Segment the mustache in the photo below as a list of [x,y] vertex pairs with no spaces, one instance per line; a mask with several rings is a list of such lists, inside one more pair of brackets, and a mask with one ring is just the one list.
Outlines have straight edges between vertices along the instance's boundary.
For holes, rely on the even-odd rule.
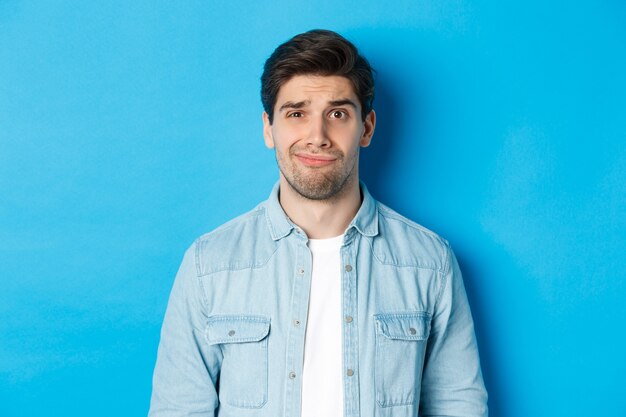
[[308,147],[299,147],[297,148],[291,148],[289,154],[292,156],[298,153],[304,152],[311,155],[324,156],[330,156],[339,159],[344,159],[344,154],[339,150],[335,149],[326,151],[322,151],[322,150],[318,148]]

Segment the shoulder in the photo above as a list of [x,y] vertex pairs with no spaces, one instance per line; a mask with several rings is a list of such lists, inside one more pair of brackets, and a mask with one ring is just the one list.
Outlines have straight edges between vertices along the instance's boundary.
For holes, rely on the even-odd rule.
[[266,216],[265,201],[253,209],[223,224],[212,231],[205,234],[196,239],[192,246],[194,251],[197,271],[198,276],[207,275],[215,272],[259,267],[267,262],[276,249],[276,245],[269,232]]
[[408,267],[425,268],[444,272],[449,266],[449,259],[451,250],[448,241],[432,231],[398,213],[384,204],[377,202],[377,209],[379,216],[379,234],[372,241],[372,249],[376,258],[382,263],[402,267]]

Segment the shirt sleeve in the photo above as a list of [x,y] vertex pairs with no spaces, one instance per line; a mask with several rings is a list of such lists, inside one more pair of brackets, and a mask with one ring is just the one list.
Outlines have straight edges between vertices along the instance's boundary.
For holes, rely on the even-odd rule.
[[442,273],[442,282],[431,323],[431,333],[429,338],[424,366],[421,390],[420,416],[427,417],[441,416],[460,417],[484,417],[488,416],[487,395],[482,376],[473,322],[460,270],[455,256],[450,247],[446,245],[446,266]]
[[218,365],[222,356],[218,346],[210,346],[205,342],[206,310],[201,283],[196,271],[195,244],[187,250],[174,282],[164,319],[153,378],[153,388],[149,413],[149,417],[179,417],[186,416],[203,417],[214,416],[218,403],[218,397],[216,389]]

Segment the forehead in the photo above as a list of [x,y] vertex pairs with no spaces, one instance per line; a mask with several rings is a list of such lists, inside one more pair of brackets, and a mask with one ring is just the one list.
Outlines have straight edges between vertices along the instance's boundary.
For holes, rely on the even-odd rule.
[[358,103],[358,99],[351,81],[347,77],[333,75],[331,76],[309,75],[296,75],[283,84],[279,89],[275,105],[279,106],[286,101],[301,101],[310,100],[311,102],[320,101],[330,101],[340,99],[351,99]]

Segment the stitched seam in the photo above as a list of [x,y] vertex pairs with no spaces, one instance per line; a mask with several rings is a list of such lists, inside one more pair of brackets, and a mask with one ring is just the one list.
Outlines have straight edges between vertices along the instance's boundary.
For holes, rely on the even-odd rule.
[[441,275],[441,281],[442,281],[440,289],[435,301],[434,306],[435,312],[443,295],[446,286],[449,280],[447,278],[449,274],[449,265],[450,251],[450,247],[446,245],[446,249],[445,263],[445,267],[444,271],[437,272]]
[[411,268],[429,270],[437,272],[441,272],[440,268],[433,267],[421,265],[395,264],[397,263],[386,262],[380,259],[376,254],[373,248],[373,237],[365,236],[368,238],[368,242],[372,256],[382,265],[392,266],[399,268]]
[[254,220],[253,216],[257,217],[264,214],[260,212],[265,209],[262,207],[258,207],[231,220],[225,223],[213,230],[200,236],[197,240],[199,242],[209,238],[216,234],[220,232],[226,231],[242,223]]
[[272,238],[276,238],[278,237],[273,224],[270,218],[269,211],[266,207],[264,210],[264,211],[266,222],[270,230],[270,231]]
[[378,205],[379,212],[383,217],[399,221],[410,227],[421,231],[431,236],[438,240],[443,240],[443,238],[432,231],[410,220],[396,212],[393,211],[389,208],[381,204]]
[[209,272],[206,272],[200,275],[200,277],[206,277],[220,272],[227,271],[239,271],[247,269],[258,269],[264,266],[270,261],[277,251],[281,243],[282,242],[278,242],[274,251],[270,255],[264,262],[256,264],[241,266],[234,267],[224,266],[218,269],[213,270]]
[[205,311],[208,311],[208,299],[206,298],[206,294],[205,290],[204,285],[201,279],[199,263],[199,246],[196,239],[196,242],[194,242],[195,247],[194,253],[195,251],[194,258],[195,265],[196,271],[196,279],[200,294],[200,300],[202,305],[205,309]]
[[379,313],[374,315],[374,317],[384,319],[395,317],[399,318],[418,317],[424,317],[431,318],[431,314],[427,311],[417,311],[415,312],[393,312]]
[[262,316],[251,316],[247,315],[243,316],[235,315],[220,315],[218,316],[212,316],[208,319],[208,323],[218,322],[225,321],[244,321],[266,323],[270,321],[268,317]]
[[[429,270],[437,272],[441,272],[441,268],[434,267],[422,265],[417,265],[401,264],[384,261],[377,256],[373,248],[373,241],[375,237],[365,236],[369,245],[371,254],[381,265],[385,265],[392,266],[400,268],[413,268]],[[444,240],[436,235],[433,235],[441,240]],[[445,239],[444,242],[445,245]]]

